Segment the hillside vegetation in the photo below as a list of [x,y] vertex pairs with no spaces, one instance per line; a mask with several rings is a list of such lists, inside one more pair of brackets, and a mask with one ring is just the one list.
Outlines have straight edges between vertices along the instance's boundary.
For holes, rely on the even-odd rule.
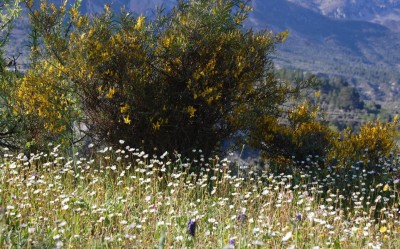
[[[8,63],[4,57],[1,62],[0,95],[0,144],[1,148],[0,173],[0,247],[35,248],[113,248],[117,247],[170,248],[331,247],[336,248],[397,247],[399,230],[398,215],[398,116],[393,116],[385,120],[374,119],[358,124],[356,129],[332,126],[327,120],[325,111],[332,99],[337,99],[332,108],[348,111],[365,110],[371,114],[380,106],[364,102],[356,89],[340,79],[321,79],[274,68],[272,57],[275,47],[287,39],[287,33],[247,29],[244,24],[251,9],[248,0],[192,0],[179,2],[170,12],[160,11],[154,19],[123,11],[115,12],[106,4],[102,13],[93,16],[81,13],[79,0],[72,5],[30,1],[23,2],[29,13],[31,27],[29,68],[19,72],[15,57]],[[7,42],[7,36],[19,11],[19,0],[3,4],[3,41]],[[239,158],[246,146],[257,152],[257,161],[248,165]]]

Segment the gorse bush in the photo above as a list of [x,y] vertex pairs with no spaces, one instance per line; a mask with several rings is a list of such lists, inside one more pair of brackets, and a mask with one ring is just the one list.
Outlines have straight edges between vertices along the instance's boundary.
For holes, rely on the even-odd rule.
[[327,122],[320,119],[320,111],[317,106],[313,106],[308,102],[304,102],[289,113],[289,126],[292,133],[292,142],[293,148],[292,154],[297,161],[304,161],[310,156],[319,156],[324,157],[332,147],[331,141],[333,140],[335,133],[328,126]]
[[261,153],[263,157],[281,165],[285,167],[294,160],[298,166],[329,167],[327,166],[343,167],[349,169],[350,167],[361,163],[367,170],[380,172],[384,163],[383,158],[387,158],[389,154],[395,152],[396,148],[396,140],[398,133],[398,122],[397,117],[391,122],[381,122],[383,121],[368,122],[361,126],[360,131],[356,132],[349,129],[339,132],[330,128],[321,115],[319,108],[306,101],[289,111],[286,120],[279,121],[271,117],[263,117],[258,119],[256,127],[250,137],[250,144],[254,147],[261,148]]
[[257,32],[244,28],[243,22],[251,8],[243,0],[220,1],[202,0],[198,1],[182,1],[167,15],[160,13],[155,20],[147,20],[144,16],[134,17],[126,13],[117,16],[106,6],[103,13],[90,18],[79,13],[77,5],[68,10],[65,5],[58,8],[43,2],[37,10],[30,4],[32,22],[44,39],[44,46],[41,52],[41,60],[29,71],[21,82],[18,96],[26,111],[42,118],[46,129],[59,133],[69,129],[73,121],[86,122],[91,136],[114,144],[123,137],[129,144],[150,150],[156,147],[161,152],[166,150],[184,153],[194,148],[201,148],[206,153],[219,149],[221,142],[242,132],[250,131],[259,117],[267,115],[276,118],[279,113],[278,106],[284,102],[289,92],[289,87],[276,79],[270,55],[276,44],[284,40],[286,33],[274,34],[265,31]]
[[318,107],[307,101],[293,108],[288,113],[286,119],[280,122],[276,119],[265,117],[258,120],[257,127],[251,137],[251,142],[254,147],[261,148],[261,152],[264,157],[285,164],[290,163],[292,159],[300,162],[305,160],[310,156],[321,156],[321,159],[328,154],[332,145],[332,140],[335,134],[328,126],[325,122],[319,119],[320,113]]
[[329,156],[332,162],[336,162],[337,164],[348,168],[356,163],[362,163],[365,168],[369,170],[379,170],[383,163],[382,158],[386,157],[396,149],[396,138],[398,134],[398,121],[396,116],[393,122],[389,122],[385,123],[380,121],[372,122],[367,122],[366,124],[362,125],[359,132],[355,133],[348,129],[342,132],[340,137],[332,141],[333,146],[333,150],[331,151]]

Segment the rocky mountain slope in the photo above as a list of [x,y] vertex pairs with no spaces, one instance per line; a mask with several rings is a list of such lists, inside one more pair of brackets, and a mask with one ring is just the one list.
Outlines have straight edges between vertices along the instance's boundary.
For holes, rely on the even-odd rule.
[[312,8],[291,1],[281,0],[269,0],[267,1],[252,1],[254,10],[250,18],[251,25],[256,28],[267,28],[277,31],[288,30],[290,35],[287,41],[279,47],[276,56],[276,63],[281,66],[299,69],[327,75],[343,76],[360,89],[363,94],[364,98],[386,100],[395,100],[399,94],[400,66],[400,34],[383,25],[363,20],[333,18],[316,11]]
[[368,21],[381,24],[395,30],[400,31],[400,0],[289,0],[289,1],[300,5],[304,7],[320,13],[326,16],[337,19],[358,20]]

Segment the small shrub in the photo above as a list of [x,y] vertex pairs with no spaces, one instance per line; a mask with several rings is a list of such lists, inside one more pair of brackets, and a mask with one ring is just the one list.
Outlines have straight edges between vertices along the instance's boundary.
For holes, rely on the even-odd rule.
[[290,111],[286,122],[279,123],[276,119],[266,116],[259,119],[258,122],[257,133],[252,134],[251,141],[255,147],[261,147],[263,156],[281,164],[286,165],[294,159],[299,162],[306,161],[309,156],[317,156],[321,158],[320,163],[323,164],[324,159],[328,154],[332,145],[331,142],[334,136],[335,132],[330,129],[326,123],[318,119],[319,111],[317,107],[306,101]]
[[349,167],[361,161],[368,170],[379,170],[380,162],[383,157],[387,157],[394,149],[395,151],[396,144],[395,140],[398,133],[397,129],[398,123],[397,118],[392,122],[381,122],[383,121],[368,122],[361,126],[359,133],[354,133],[349,129],[344,130],[339,139],[334,140],[333,149],[330,153],[330,159],[337,162],[340,166]]

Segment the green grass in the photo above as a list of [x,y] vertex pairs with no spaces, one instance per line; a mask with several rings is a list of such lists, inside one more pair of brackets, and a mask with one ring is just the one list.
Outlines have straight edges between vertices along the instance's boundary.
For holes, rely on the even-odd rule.
[[[231,172],[241,166],[227,159],[203,158],[200,151],[194,152],[190,161],[171,155],[156,158],[141,151],[122,146],[118,149],[109,149],[96,152],[87,158],[71,160],[60,155],[57,147],[50,153],[33,155],[29,161],[22,154],[16,155],[4,150],[0,167],[0,242],[1,248],[296,248],[400,248],[399,234],[400,230],[396,181],[389,183],[366,183],[367,173],[360,170],[352,184],[345,188],[335,189],[342,176],[333,173],[322,179],[312,173],[298,172],[292,175],[273,174],[267,170],[254,172],[250,168],[235,174]],[[194,238],[188,234],[187,224],[190,219],[196,219],[196,229]],[[189,166],[201,168],[198,174],[190,173]],[[228,246],[230,240],[234,240],[234,246]]]

